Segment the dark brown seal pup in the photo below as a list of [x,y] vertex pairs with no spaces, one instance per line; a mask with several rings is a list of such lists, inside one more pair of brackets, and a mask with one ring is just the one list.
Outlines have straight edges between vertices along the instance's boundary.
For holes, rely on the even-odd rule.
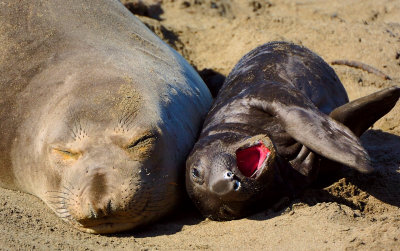
[[151,222],[163,216],[174,208],[182,188],[179,184],[184,172],[184,161],[195,141],[203,119],[211,106],[212,98],[206,86],[191,66],[175,51],[163,42],[116,0],[74,0],[64,1],[58,0],[18,1],[0,1],[0,186],[30,193],[42,199],[60,217],[82,231],[93,233],[108,233],[126,230]]
[[225,220],[243,217],[256,210],[276,202],[284,196],[292,197],[309,185],[317,178],[319,170],[329,161],[341,163],[364,173],[368,173],[373,171],[368,155],[360,143],[358,137],[379,118],[385,114],[394,106],[400,95],[400,88],[395,86],[349,103],[345,90],[332,68],[318,56],[304,47],[284,42],[273,42],[258,47],[243,57],[228,76],[204,124],[201,135],[187,161],[186,182],[188,194],[203,214],[207,217],[218,220]]

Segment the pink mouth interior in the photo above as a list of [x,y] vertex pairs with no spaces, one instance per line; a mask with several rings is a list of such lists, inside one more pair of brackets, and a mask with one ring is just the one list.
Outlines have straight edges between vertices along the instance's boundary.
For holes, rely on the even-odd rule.
[[240,149],[236,151],[237,166],[241,173],[247,177],[251,177],[262,165],[264,161],[267,157],[271,151],[262,143],[259,144],[255,145],[245,149]]

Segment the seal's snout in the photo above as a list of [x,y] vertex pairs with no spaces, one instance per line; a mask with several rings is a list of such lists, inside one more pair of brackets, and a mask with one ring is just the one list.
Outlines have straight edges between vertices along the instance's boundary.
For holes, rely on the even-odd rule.
[[212,180],[210,185],[211,191],[221,196],[224,195],[228,194],[232,192],[237,191],[239,190],[241,186],[241,182],[235,176],[231,171],[226,171],[223,175],[214,180]]
[[219,196],[227,196],[240,190],[241,188],[241,180],[232,170],[235,164],[235,160],[230,154],[224,153],[219,153],[213,156],[212,170],[209,178],[209,185],[208,183],[209,190]]
[[106,174],[102,173],[95,173],[92,178],[92,179],[88,193],[87,200],[85,204],[88,204],[88,213],[87,211],[88,218],[96,219],[109,216],[113,213],[112,206],[112,201],[109,194],[112,194],[107,183]]
[[77,195],[73,201],[71,199],[69,210],[73,219],[83,225],[93,224],[93,220],[103,219],[114,216],[117,212],[118,205],[117,200],[120,196],[120,190],[116,188],[116,177],[110,174],[108,169],[96,166],[88,169],[84,176],[86,176],[84,180],[83,186],[76,188],[74,194]]
[[84,216],[83,214],[83,217],[76,220],[82,224],[84,224],[88,222],[86,221],[104,218],[113,215],[114,211],[112,208],[112,200],[109,200],[104,203],[99,203],[93,202],[88,204],[88,210]]

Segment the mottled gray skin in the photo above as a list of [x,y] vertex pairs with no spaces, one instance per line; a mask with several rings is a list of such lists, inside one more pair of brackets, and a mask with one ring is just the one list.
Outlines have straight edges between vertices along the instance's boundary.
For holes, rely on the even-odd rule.
[[[207,116],[199,139],[186,162],[186,183],[188,194],[204,216],[217,220],[227,220],[243,217],[259,209],[275,203],[282,197],[293,197],[315,181],[321,168],[333,161],[349,166],[361,172],[368,173],[373,171],[368,155],[360,143],[358,136],[394,106],[400,95],[400,88],[393,87],[349,103],[346,91],[331,67],[318,56],[306,48],[285,42],[271,42],[258,47],[243,57],[228,76],[219,92],[215,102]],[[272,151],[260,168],[250,177],[243,175],[236,164],[236,151],[255,145],[262,142]],[[350,129],[343,124],[339,122],[349,125]]]
[[194,143],[203,119],[212,102],[210,93],[198,75],[184,59],[149,30],[118,1],[108,0],[100,1],[62,0],[16,1],[0,1],[0,153],[0,186],[33,194],[43,200],[60,217],[82,231],[93,233],[109,233],[130,229],[155,220],[169,212],[176,204],[182,188],[184,161]]

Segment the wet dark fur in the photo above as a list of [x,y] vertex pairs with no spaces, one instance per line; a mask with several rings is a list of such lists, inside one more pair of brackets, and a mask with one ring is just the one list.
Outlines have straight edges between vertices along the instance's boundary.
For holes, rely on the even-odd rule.
[[[367,154],[360,144],[357,137],[349,129],[327,116],[337,107],[345,107],[335,114],[342,114],[347,112],[348,95],[333,69],[317,55],[304,47],[284,42],[272,42],[260,46],[243,57],[228,76],[215,101],[205,121],[201,135],[187,161],[186,182],[189,195],[196,205],[205,216],[218,220],[239,218],[275,202],[283,196],[293,197],[306,187],[313,183],[318,176],[321,160],[331,159],[350,166],[362,172],[372,172],[372,168]],[[236,167],[235,152],[242,142],[251,137],[257,139],[257,135],[265,135],[272,141],[276,155],[272,166],[256,179],[244,177]],[[393,107],[399,97],[399,88],[393,88],[380,95],[391,96],[390,102],[385,103],[386,110],[376,115],[368,124],[356,125],[352,129],[361,133]],[[214,191],[215,182],[225,182],[222,177],[227,170],[235,175],[228,180],[241,186],[236,191],[227,183],[222,190]],[[216,176],[221,176],[214,182]]]

